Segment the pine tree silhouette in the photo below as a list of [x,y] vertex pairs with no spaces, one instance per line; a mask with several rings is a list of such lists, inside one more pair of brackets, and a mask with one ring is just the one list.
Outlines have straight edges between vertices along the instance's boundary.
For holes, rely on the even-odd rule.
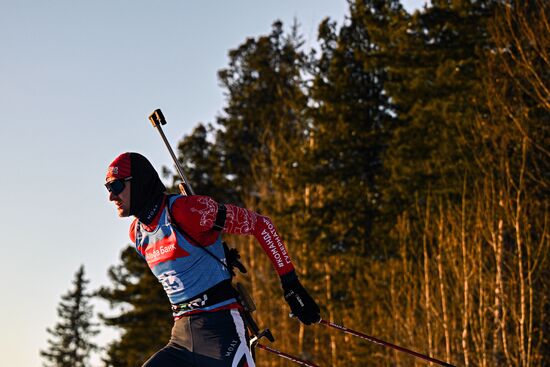
[[98,348],[91,340],[99,331],[96,324],[92,322],[93,308],[89,301],[93,295],[86,292],[86,287],[89,282],[85,277],[84,272],[84,267],[82,264],[75,275],[72,289],[62,296],[57,309],[59,320],[53,328],[47,328],[47,332],[52,336],[48,341],[48,349],[39,352],[45,361],[44,366],[50,367],[81,367],[88,366],[89,357],[91,352]]

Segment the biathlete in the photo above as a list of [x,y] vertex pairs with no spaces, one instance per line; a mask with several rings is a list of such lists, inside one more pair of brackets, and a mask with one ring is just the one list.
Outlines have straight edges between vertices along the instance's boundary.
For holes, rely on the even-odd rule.
[[186,196],[166,194],[166,189],[152,165],[145,157],[137,153],[122,153],[109,165],[105,185],[109,192],[109,200],[115,203],[119,217],[135,216],[130,228],[130,239],[135,245],[138,255],[142,257],[162,285],[171,303],[174,323],[168,344],[148,359],[142,367],[180,367],[189,366],[214,367],[255,366],[247,341],[247,334],[234,289],[231,284],[231,275],[225,263],[225,253],[221,238],[222,233],[253,235],[267,254],[280,278],[285,298],[293,314],[304,324],[309,325],[320,321],[320,311],[318,306],[299,281],[287,250],[272,222],[268,217],[234,205],[220,204],[208,196]]

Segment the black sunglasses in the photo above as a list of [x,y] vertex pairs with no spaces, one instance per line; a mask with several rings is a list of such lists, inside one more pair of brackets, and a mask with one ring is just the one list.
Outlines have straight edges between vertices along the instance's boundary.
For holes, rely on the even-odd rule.
[[128,177],[120,179],[116,179],[105,183],[105,186],[109,192],[113,193],[114,195],[118,195],[124,190],[126,181],[130,181],[132,179],[132,175]]

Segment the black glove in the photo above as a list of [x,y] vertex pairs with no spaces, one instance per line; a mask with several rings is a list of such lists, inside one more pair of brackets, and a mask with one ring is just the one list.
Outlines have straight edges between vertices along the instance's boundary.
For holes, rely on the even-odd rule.
[[282,287],[284,291],[284,297],[291,309],[293,315],[297,317],[303,323],[307,325],[318,322],[321,320],[319,307],[301,284],[294,271],[284,275],[281,278]]

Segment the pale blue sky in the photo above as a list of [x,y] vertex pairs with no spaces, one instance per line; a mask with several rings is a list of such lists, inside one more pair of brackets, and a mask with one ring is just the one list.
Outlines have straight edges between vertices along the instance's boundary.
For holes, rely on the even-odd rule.
[[[70,288],[75,271],[83,263],[93,289],[108,283],[106,274],[109,266],[117,264],[120,251],[128,242],[127,230],[130,220],[118,218],[103,186],[106,165],[122,151],[139,151],[148,157],[156,167],[171,166],[170,157],[147,119],[150,111],[161,107],[168,121],[165,132],[173,146],[199,122],[213,122],[224,106],[222,91],[217,82],[217,71],[227,66],[227,53],[246,39],[269,33],[273,20],[282,19],[287,30],[294,18],[298,20],[308,48],[315,46],[317,26],[324,17],[329,16],[341,24],[347,11],[347,2],[343,0],[256,1],[248,0],[210,2],[177,0],[148,1],[142,0],[0,0],[0,164],[2,176],[0,191],[0,219],[5,231],[0,247],[3,261],[0,271],[0,352],[3,367],[32,367],[42,365],[37,351],[46,347],[46,327],[52,327],[57,320],[56,307],[62,294]],[[407,7],[422,4],[422,0],[406,2]],[[98,340],[102,343],[110,337],[106,332]]]

